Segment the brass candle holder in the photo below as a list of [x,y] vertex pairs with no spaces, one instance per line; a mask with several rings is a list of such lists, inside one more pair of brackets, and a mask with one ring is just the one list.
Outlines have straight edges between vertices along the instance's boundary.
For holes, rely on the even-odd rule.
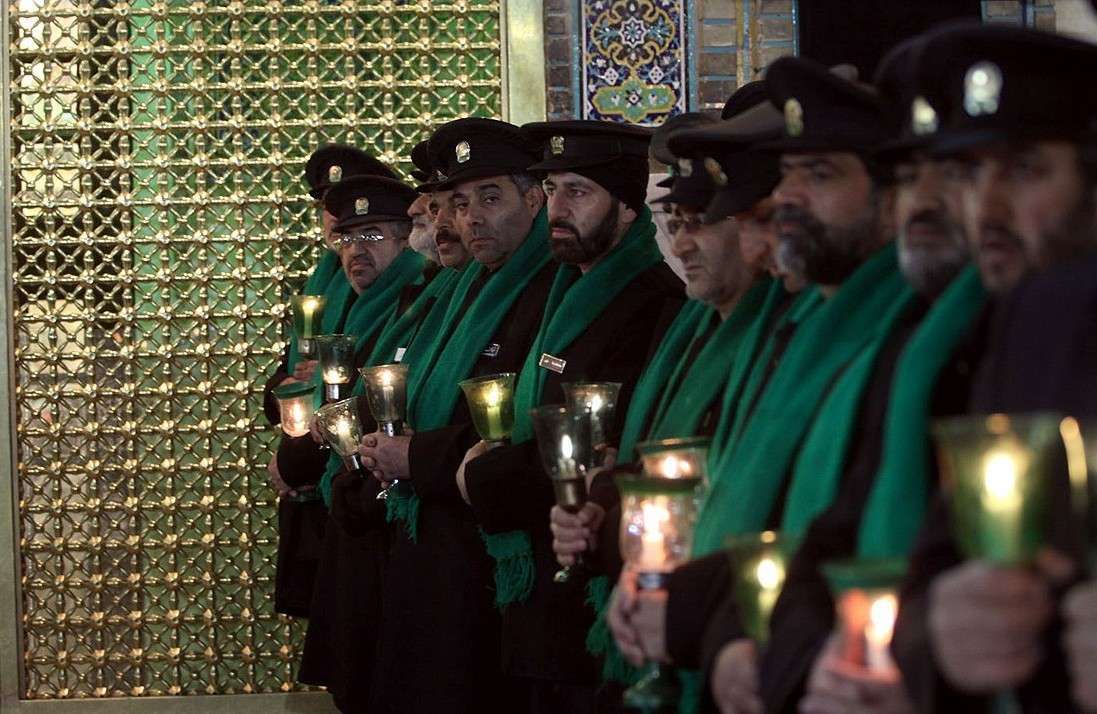
[[316,337],[320,372],[324,385],[324,402],[330,403],[349,397],[351,380],[354,374],[354,357],[356,339],[353,335],[333,334]]
[[[636,573],[637,589],[650,591],[665,589],[669,573],[688,559],[692,543],[694,526],[698,510],[697,492],[702,487],[700,478],[667,478],[651,474],[637,475],[626,474],[616,477],[621,499],[620,548],[625,567]],[[676,704],[680,693],[677,679],[670,667],[650,661],[641,679],[624,693],[624,705],[647,712],[654,712]]]
[[562,384],[566,404],[576,410],[587,409],[591,414],[592,444],[601,463],[608,447],[609,430],[613,423],[618,397],[622,384],[617,382],[576,382]]
[[514,422],[514,394],[517,378],[517,373],[502,373],[467,379],[458,383],[466,398],[475,427],[481,439],[487,442],[503,442],[510,438]]
[[795,542],[774,531],[766,531],[759,533],[729,537],[726,541],[732,568],[734,597],[746,634],[762,646],[768,641],[770,617],[785,581],[788,565],[795,548]]
[[316,335],[321,321],[326,300],[323,296],[303,295],[296,295],[291,298],[291,305],[294,331],[297,341],[299,354],[304,358],[315,358],[315,344],[313,339]]
[[350,398],[322,406],[316,413],[318,427],[325,440],[342,458],[347,468],[352,472],[364,472],[364,467],[358,450],[362,437],[362,431],[358,416],[355,398]]
[[898,612],[898,588],[906,572],[907,564],[904,559],[852,559],[823,564],[823,570],[836,604],[837,628],[840,640],[840,656],[847,663],[887,679],[898,679],[899,673],[889,651]]
[[1048,517],[1047,498],[1047,477],[1051,467],[1048,461],[1060,447],[1059,432],[1061,417],[1049,412],[1017,415],[998,414],[966,416],[939,420],[933,424],[933,434],[937,444],[943,486],[948,496],[954,531],[961,549],[967,557],[981,559],[1002,565],[1021,565],[1031,562],[1045,541]]
[[314,395],[315,387],[310,382],[293,382],[273,389],[273,394],[279,404],[280,424],[283,432],[290,437],[302,437],[310,432],[310,423],[315,412],[314,407]]
[[[371,413],[378,425],[378,429],[389,436],[397,436],[403,434],[403,425],[406,414],[406,387],[408,364],[385,364],[376,366],[362,368],[360,372],[362,377],[367,399]],[[376,497],[380,500],[387,499],[389,491],[400,483],[399,479],[394,479],[389,485],[381,490]]]
[[[553,483],[557,504],[569,513],[578,513],[587,500],[587,476],[593,467],[594,451],[591,441],[591,411],[584,406],[577,408],[571,406],[551,405],[531,410],[533,426],[544,468]],[[584,567],[582,554],[578,554],[574,565],[560,569],[554,576],[554,582],[565,583],[569,581],[573,572]]]

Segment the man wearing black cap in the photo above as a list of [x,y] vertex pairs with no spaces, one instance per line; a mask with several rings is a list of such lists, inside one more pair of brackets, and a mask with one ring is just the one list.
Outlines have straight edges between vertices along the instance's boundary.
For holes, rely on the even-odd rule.
[[[964,197],[981,271],[996,279],[987,286],[995,293],[1011,287],[1024,274],[1076,260],[1097,245],[1093,209],[1094,167],[1084,150],[1092,139],[1093,96],[1074,91],[1097,71],[1097,50],[1093,45],[1042,32],[995,26],[963,26],[938,33],[927,40],[923,81],[937,85],[955,104],[943,120],[939,149],[960,157],[969,165]],[[912,696],[923,711],[984,708],[1002,691],[1011,689],[1024,712],[1070,711],[1069,686],[1056,633],[1055,595],[1074,568],[1064,553],[1077,557],[1076,534],[1071,532],[1066,475],[1053,469],[1047,496],[1054,511],[1046,538],[1049,547],[1033,568],[1000,568],[977,561],[964,562],[953,539],[945,500],[939,498],[927,517],[911,561],[893,647]],[[1022,290],[1048,289],[1049,302],[1036,301],[1023,324],[1009,324],[1021,302],[1010,299],[996,321],[1007,329],[991,340],[973,401],[975,412],[1060,409],[1083,416],[1093,411],[1092,388],[1084,379],[1073,389],[1057,389],[1043,374],[1064,375],[1060,357],[1078,345],[1075,317],[1065,305],[1089,304],[1068,294],[1082,283],[1071,277],[1071,266]]]
[[[368,512],[382,482],[401,481],[389,491],[386,507],[388,546],[378,663],[368,712],[514,712],[514,690],[499,671],[499,618],[492,602],[490,565],[479,531],[453,480],[465,450],[476,441],[469,412],[457,383],[469,377],[518,370],[533,339],[554,274],[548,248],[543,192],[526,168],[535,160],[517,127],[491,119],[472,118],[453,121],[439,128],[430,141],[434,200],[451,191],[436,217],[436,236],[457,235],[475,261],[464,270],[450,309],[423,351],[405,356],[410,368],[407,421],[416,431],[411,437],[365,436],[360,452],[378,481],[347,485],[347,499],[356,498],[362,512]],[[446,242],[438,240],[444,259]]]
[[[507,673],[523,681],[528,688],[532,711],[592,711],[598,667],[583,645],[591,617],[584,605],[584,581],[561,585],[551,582],[556,569],[547,518],[554,499],[551,484],[541,468],[528,411],[542,404],[564,401],[563,381],[621,381],[617,420],[622,418],[646,354],[661,332],[657,325],[681,306],[681,286],[658,252],[649,210],[645,206],[649,132],[635,127],[591,121],[533,123],[522,128],[526,137],[542,148],[542,160],[530,169],[545,174],[551,249],[560,264],[536,340],[520,372],[515,402],[516,423],[511,446],[488,452],[482,442],[469,452],[457,479],[486,535],[487,550],[496,558],[496,601],[503,609],[503,666]],[[532,582],[515,576],[532,571]]]
[[[329,298],[329,303],[334,303],[336,297],[350,292],[345,275],[341,270],[331,232],[335,217],[325,211],[322,199],[328,189],[345,178],[357,175],[375,175],[395,179],[395,175],[389,167],[355,147],[330,143],[319,148],[309,157],[305,167],[305,178],[309,188],[309,194],[316,202],[321,221],[322,237],[327,250],[311,274],[302,290],[302,294],[323,295]],[[264,388],[264,411],[270,424],[278,424],[280,419],[277,402],[271,393],[275,387],[295,381],[309,381],[316,364],[315,360],[298,359],[293,336],[286,356],[273,375],[268,379]],[[344,314],[330,307],[323,317],[323,329],[325,333],[334,333],[339,331]],[[282,484],[276,484],[280,494],[289,492]]]
[[[425,260],[406,246],[410,225],[406,213],[416,193],[409,187],[393,179],[362,175],[342,180],[324,195],[325,209],[337,218],[334,228],[341,264],[355,296],[342,328],[344,333],[356,336],[356,367],[377,361],[373,352],[390,317],[403,311],[400,299],[407,286],[420,280]],[[379,541],[368,537],[356,538],[346,533],[328,517],[321,545],[314,545],[313,557],[319,557],[309,610],[310,620],[298,679],[306,683],[327,685],[338,707],[355,712],[365,704],[357,684],[363,673],[369,671],[377,623],[367,614],[379,601]],[[331,482],[338,465],[329,462],[331,451],[322,451],[309,435],[297,438],[283,437],[277,454],[277,468],[287,482],[323,501],[309,504],[322,510],[331,505]]]
[[431,180],[432,170],[429,160],[428,151],[429,140],[423,140],[414,146],[410,155],[414,167],[409,174],[420,184],[417,188],[419,195],[407,212],[413,224],[409,238],[409,246],[435,264],[440,264],[440,258],[434,238],[434,222],[429,207],[431,199],[431,192],[427,184]]
[[[721,551],[726,535],[773,528],[826,507],[829,495],[823,488],[805,497],[801,483],[814,481],[797,466],[819,412],[837,411],[824,421],[833,427],[832,439],[824,443],[831,464],[840,464],[851,435],[849,428],[863,393],[864,379],[835,399],[831,387],[855,365],[860,376],[870,369],[886,335],[908,310],[910,295],[902,283],[888,226],[890,195],[874,174],[870,154],[883,137],[879,101],[872,91],[805,59],[782,58],[770,66],[765,79],[771,103],[784,113],[785,136],[769,145],[780,153],[781,180],[774,192],[779,240],[779,260],[817,284],[818,297],[808,296],[797,310],[798,326],[784,345],[774,343],[763,349],[741,392],[731,428],[716,437],[712,486],[695,530],[694,555],[703,556]],[[652,621],[665,605],[654,598],[637,598],[630,578],[623,578],[609,619],[624,654],[635,662],[642,658],[641,637],[660,634]],[[692,622],[724,584],[687,576],[702,560],[671,576],[666,613],[687,612]],[[666,631],[678,629],[668,616]]]

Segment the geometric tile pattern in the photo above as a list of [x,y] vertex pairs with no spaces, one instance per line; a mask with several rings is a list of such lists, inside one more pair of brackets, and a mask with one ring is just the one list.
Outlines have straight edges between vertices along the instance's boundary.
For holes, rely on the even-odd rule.
[[582,46],[582,77],[583,117],[654,126],[660,124],[668,117],[686,110],[689,89],[686,80],[687,35],[684,3],[672,0],[583,0],[581,4]]
[[313,261],[319,238],[314,208],[302,191],[302,166],[311,149],[329,140],[356,144],[393,163],[432,125],[462,115],[500,116],[500,4],[495,0],[430,1],[130,0],[14,0],[9,4],[13,230],[11,240],[14,323],[24,690],[25,698],[125,697],[286,691],[292,689],[302,627],[272,612],[276,506],[264,472],[276,433],[262,420],[260,386],[280,355],[286,303]]

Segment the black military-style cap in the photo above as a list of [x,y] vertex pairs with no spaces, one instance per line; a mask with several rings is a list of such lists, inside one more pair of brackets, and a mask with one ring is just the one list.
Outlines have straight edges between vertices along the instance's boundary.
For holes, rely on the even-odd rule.
[[1004,25],[965,23],[934,32],[927,38],[918,67],[918,82],[944,95],[948,106],[933,148],[944,154],[998,141],[1046,138],[1086,141],[1093,137],[1093,124],[1097,114],[1097,92],[1091,91],[1097,71],[1097,45],[1053,33]]
[[655,160],[669,167],[668,176],[655,185],[662,188],[669,188],[674,185],[676,179],[686,173],[693,174],[688,167],[688,161],[683,165],[679,165],[679,158],[667,146],[667,139],[671,133],[684,129],[715,124],[717,120],[711,116],[696,112],[687,112],[669,118],[653,132],[650,143],[650,153]]
[[315,199],[321,199],[329,188],[347,178],[359,175],[373,175],[396,179],[397,175],[387,165],[358,148],[342,144],[329,144],[320,147],[309,157],[305,167],[305,178],[309,188],[309,195]]
[[433,170],[429,156],[429,139],[418,142],[412,149],[410,153],[410,158],[414,167],[409,173],[412,178],[420,184],[427,184],[433,177]]
[[884,56],[877,70],[874,82],[880,97],[888,134],[888,138],[879,145],[873,153],[874,158],[883,163],[902,161],[914,151],[930,147],[936,138],[945,109],[947,97],[931,86],[925,86],[919,81],[918,68],[929,34],[922,34],[904,41],[895,46]]
[[536,160],[536,153],[517,125],[492,119],[472,117],[451,121],[441,126],[429,140],[429,160],[435,172],[434,187],[440,189],[448,189],[463,181],[491,176],[525,172],[528,166]]
[[562,121],[529,123],[522,127],[523,135],[538,147],[542,154],[541,160],[530,166],[530,170],[540,172],[561,171],[610,163],[623,158],[634,157],[648,158],[652,129],[633,125],[607,121],[585,120],[566,120]]
[[360,175],[345,179],[328,190],[324,197],[325,209],[338,219],[332,231],[345,232],[373,223],[392,221],[409,221],[407,210],[419,195],[411,187],[397,180],[379,176]]
[[764,102],[744,111],[732,119],[720,122],[716,126],[691,129],[673,133],[668,141],[670,149],[679,155],[691,157],[694,170],[701,170],[712,180],[715,187],[712,197],[705,209],[705,222],[713,223],[749,209],[772,192],[780,179],[777,154],[762,149],[780,135],[783,125],[782,115],[768,102]]
[[872,88],[842,76],[812,60],[796,57],[782,57],[773,62],[766,71],[765,82],[770,101],[784,116],[784,131],[782,137],[770,143],[769,148],[784,152],[811,151],[847,151],[864,154],[876,147],[886,136],[880,101]]
[[721,118],[727,120],[763,102],[768,101],[767,89],[763,80],[754,80],[739,87],[727,100],[721,112]]

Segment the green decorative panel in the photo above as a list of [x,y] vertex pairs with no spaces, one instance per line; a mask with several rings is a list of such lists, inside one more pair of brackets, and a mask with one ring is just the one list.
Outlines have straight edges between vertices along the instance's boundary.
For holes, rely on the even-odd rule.
[[302,190],[302,166],[312,149],[329,140],[356,144],[391,162],[402,162],[414,142],[434,124],[460,115],[500,116],[502,109],[500,3],[482,0],[375,2],[17,0],[8,4],[12,222],[11,251],[20,582],[22,697],[35,699],[291,691],[302,634],[302,624],[274,615],[271,602],[276,536],[275,502],[265,474],[276,435],[261,416],[261,384],[281,354],[285,304],[314,260],[319,237],[314,207]]

